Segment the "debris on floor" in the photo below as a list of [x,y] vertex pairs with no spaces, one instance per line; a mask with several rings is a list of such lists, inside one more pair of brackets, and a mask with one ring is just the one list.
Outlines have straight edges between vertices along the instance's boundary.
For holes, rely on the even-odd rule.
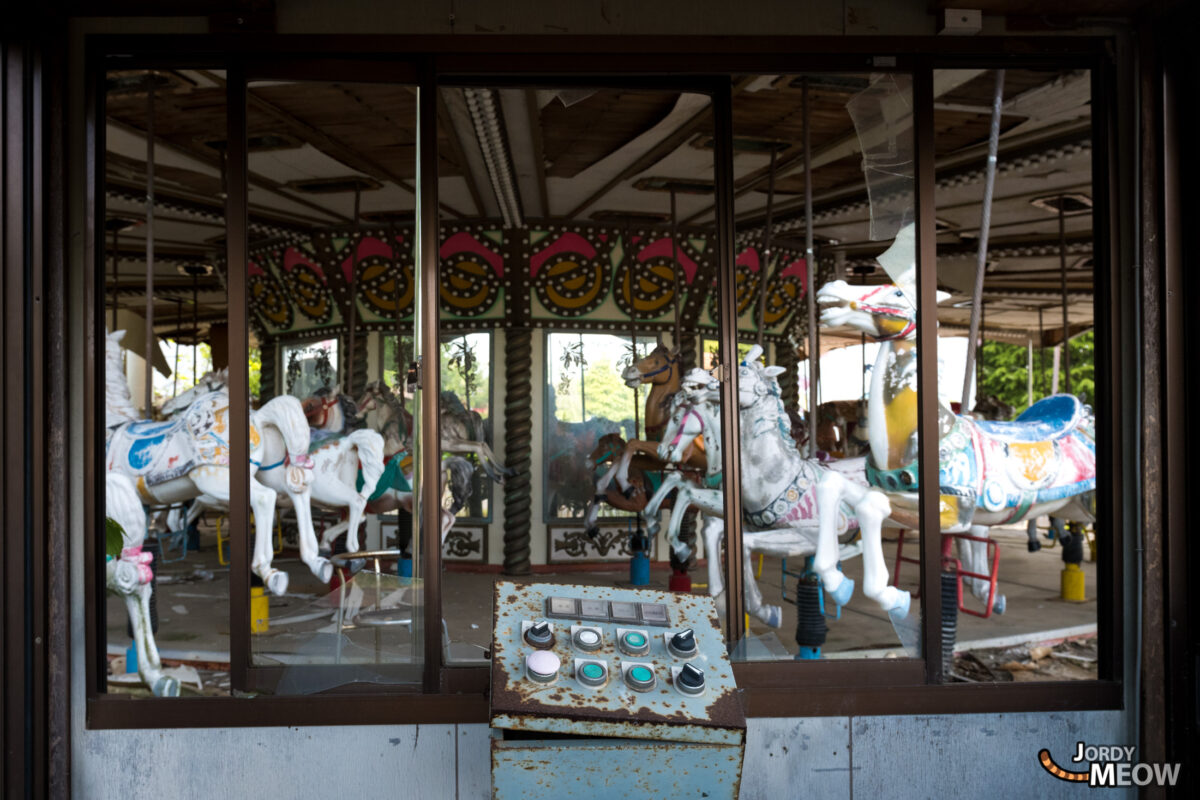
[[973,682],[1022,682],[1076,680],[1093,680],[1097,678],[1097,638],[1093,635],[1049,643],[1031,643],[1009,647],[978,649],[955,654],[954,668],[950,677],[950,681]]

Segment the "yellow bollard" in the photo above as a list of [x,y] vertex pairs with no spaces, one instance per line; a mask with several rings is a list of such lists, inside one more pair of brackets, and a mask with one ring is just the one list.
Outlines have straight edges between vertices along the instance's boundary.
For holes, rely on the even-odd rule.
[[1066,563],[1061,573],[1061,599],[1068,602],[1085,602],[1085,575],[1078,564],[1072,563]]
[[251,618],[251,633],[266,633],[269,628],[269,598],[265,595],[263,587],[252,587],[250,604]]

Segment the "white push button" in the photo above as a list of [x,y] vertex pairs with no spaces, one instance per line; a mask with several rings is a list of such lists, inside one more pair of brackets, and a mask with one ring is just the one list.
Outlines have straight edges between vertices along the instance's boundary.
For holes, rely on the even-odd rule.
[[576,629],[572,637],[573,642],[577,648],[586,652],[593,652],[600,649],[602,641],[602,637],[599,631],[593,628],[585,627]]
[[556,679],[561,663],[560,659],[551,652],[540,650],[529,654],[526,659],[527,673],[531,680],[541,683],[551,683]]

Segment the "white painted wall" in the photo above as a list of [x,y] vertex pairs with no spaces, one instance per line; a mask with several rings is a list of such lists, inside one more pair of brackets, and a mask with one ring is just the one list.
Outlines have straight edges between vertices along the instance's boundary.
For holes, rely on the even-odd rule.
[[[220,729],[199,730],[74,732],[74,796],[90,800],[211,797],[293,800],[339,796],[362,798],[454,798],[481,800],[490,796],[490,758],[486,725],[447,725]],[[810,797],[825,800],[859,798],[1075,798],[1083,790],[1046,774],[1036,759],[1039,749],[1046,746],[1060,763],[1068,763],[1076,741],[1124,742],[1122,712],[1075,712],[1071,713],[888,717],[760,718],[750,719],[741,795],[746,800]]]

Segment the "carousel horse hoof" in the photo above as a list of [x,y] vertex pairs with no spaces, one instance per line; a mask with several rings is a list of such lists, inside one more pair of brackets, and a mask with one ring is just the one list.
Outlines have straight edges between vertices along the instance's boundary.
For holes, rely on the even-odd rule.
[[831,598],[837,606],[843,606],[847,605],[853,595],[854,587],[854,580],[845,576],[836,590],[828,592]]
[[1028,540],[1027,546],[1028,552],[1032,553],[1040,551],[1042,547],[1041,543],[1034,539]]
[[638,493],[638,489],[635,485],[631,485],[627,488],[623,489],[621,493],[624,498],[628,500],[632,500]]
[[318,551],[318,555],[322,557],[330,557],[332,554],[332,549],[328,546],[322,545]]
[[357,573],[366,567],[366,559],[353,559],[348,562],[348,568],[351,573]]
[[763,605],[756,616],[765,624],[770,627],[776,629],[781,627],[782,623],[782,610],[780,606],[772,605]]
[[312,573],[317,577],[320,582],[327,583],[332,579],[334,567],[332,563],[327,559],[318,557],[312,569]]
[[589,539],[594,540],[598,536],[599,532],[599,525],[590,525],[585,527],[585,533]]
[[992,610],[996,614],[1004,614],[1006,609],[1006,596],[1001,594],[1002,595],[997,595],[993,602]]
[[679,542],[672,545],[672,548],[678,560],[683,563],[687,562],[692,552],[690,546],[685,543]]
[[152,688],[153,695],[157,697],[176,697],[180,696],[180,682],[176,678],[164,675],[156,680]]
[[909,613],[911,606],[911,594],[907,591],[902,591],[896,603],[892,608],[888,609],[889,616],[893,622],[897,622],[906,619]]
[[265,581],[266,586],[269,592],[276,596],[281,596],[285,594],[287,590],[289,582],[289,577],[286,572],[278,570],[272,570]]

